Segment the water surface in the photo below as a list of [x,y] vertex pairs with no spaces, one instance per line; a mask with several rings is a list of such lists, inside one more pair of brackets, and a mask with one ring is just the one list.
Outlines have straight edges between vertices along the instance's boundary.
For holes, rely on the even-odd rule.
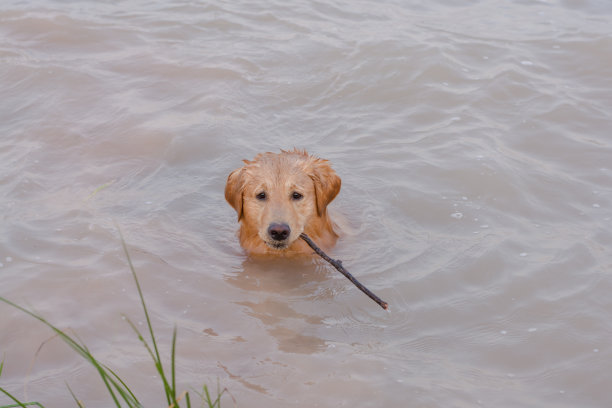
[[[0,5],[0,210],[0,295],[37,311],[59,327],[77,334],[100,360],[117,371],[148,406],[165,406],[160,387],[148,355],[121,315],[142,325],[144,319],[116,228],[119,224],[137,269],[164,356],[169,353],[173,325],[178,327],[177,366],[180,390],[227,387],[239,407],[387,406],[392,407],[605,407],[612,401],[609,383],[612,366],[612,233],[612,118],[612,6],[606,1],[475,1],[458,3],[449,1],[225,2],[8,1]],[[222,195],[227,174],[258,153],[296,146],[331,161],[344,185],[333,207],[351,225],[332,253],[367,286],[391,304],[386,313],[335,271],[320,263],[249,260],[235,238],[236,216]],[[0,351],[5,361],[0,385],[21,399],[40,401],[48,407],[74,406],[66,382],[89,408],[112,404],[94,370],[37,321],[0,304]],[[221,406],[234,406],[227,394]]]

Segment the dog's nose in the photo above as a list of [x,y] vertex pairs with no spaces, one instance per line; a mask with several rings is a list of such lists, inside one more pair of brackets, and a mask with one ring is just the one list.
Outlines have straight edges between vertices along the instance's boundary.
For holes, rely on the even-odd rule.
[[291,232],[290,227],[286,224],[272,223],[268,229],[268,233],[271,238],[276,241],[282,241],[287,239]]

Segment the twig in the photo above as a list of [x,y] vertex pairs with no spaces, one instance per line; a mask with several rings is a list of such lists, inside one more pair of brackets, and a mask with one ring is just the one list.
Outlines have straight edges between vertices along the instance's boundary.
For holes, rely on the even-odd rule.
[[373,300],[384,309],[388,311],[388,303],[381,299],[367,288],[363,285],[346,270],[342,265],[342,261],[333,259],[331,258],[316,245],[305,233],[300,234],[300,238],[304,240],[318,255],[330,264],[347,278],[356,286]]

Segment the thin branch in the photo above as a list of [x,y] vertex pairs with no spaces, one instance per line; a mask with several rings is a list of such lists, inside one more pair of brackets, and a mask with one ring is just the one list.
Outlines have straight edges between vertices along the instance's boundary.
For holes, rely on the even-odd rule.
[[306,234],[302,233],[299,237],[302,239],[322,258],[329,263],[336,269],[352,282],[358,288],[373,300],[384,309],[388,310],[389,307],[387,302],[385,302],[363,285],[355,278],[342,266],[342,262],[331,258],[314,243]]

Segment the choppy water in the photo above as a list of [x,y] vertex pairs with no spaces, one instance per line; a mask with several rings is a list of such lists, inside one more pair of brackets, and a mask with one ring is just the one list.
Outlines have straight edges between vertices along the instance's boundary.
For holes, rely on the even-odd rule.
[[[169,354],[172,326],[178,326],[177,365],[180,389],[227,387],[239,407],[478,407],[603,407],[611,404],[612,340],[612,117],[612,4],[607,1],[340,1],[252,2],[230,1],[8,1],[0,5],[0,295],[37,310],[55,324],[78,334],[99,359],[119,372],[148,406],[165,406],[149,357],[124,320],[121,313],[142,324],[143,317],[114,222],[121,226],[137,269],[164,355]],[[387,314],[332,269],[308,264],[250,261],[242,254],[235,236],[235,214],[223,199],[226,174],[259,152],[297,146],[330,160],[343,180],[343,189],[333,208],[345,215],[354,230],[340,241],[332,255],[392,306]],[[65,383],[90,407],[108,407],[111,403],[94,371],[39,322],[0,304],[0,353],[5,360],[0,385],[23,400],[37,400],[49,407],[75,406]],[[227,394],[222,406],[234,406]],[[12,402],[0,395],[0,405]]]

